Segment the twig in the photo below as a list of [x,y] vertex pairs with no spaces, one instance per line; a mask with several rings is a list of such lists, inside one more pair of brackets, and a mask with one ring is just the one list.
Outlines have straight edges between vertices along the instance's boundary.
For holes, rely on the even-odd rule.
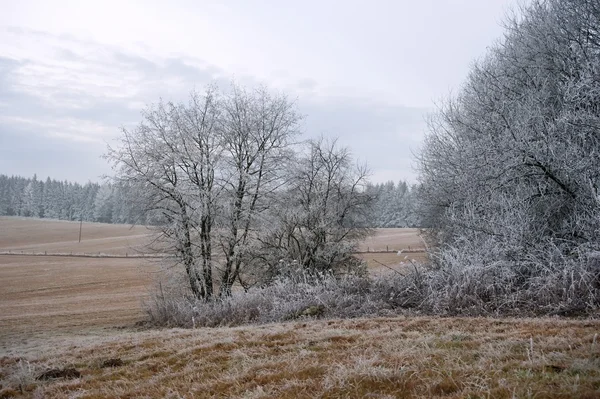
[[379,260],[374,259],[370,259],[380,265],[385,267],[402,276],[404,277],[406,276],[395,269],[390,266],[378,261]]

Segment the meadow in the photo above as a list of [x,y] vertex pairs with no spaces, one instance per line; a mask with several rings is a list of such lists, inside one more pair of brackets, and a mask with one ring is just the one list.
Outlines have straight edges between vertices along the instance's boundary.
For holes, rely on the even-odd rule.
[[[595,318],[580,319],[543,318],[539,319],[443,318],[414,315],[344,320],[301,319],[283,323],[230,328],[152,329],[140,323],[145,317],[143,305],[161,271],[158,259],[139,258],[150,236],[147,228],[83,223],[81,244],[78,240],[80,223],[0,217],[0,341],[0,397],[89,398],[114,397],[310,397],[331,398],[354,397],[390,398],[395,397],[532,397],[541,398],[600,397],[600,322]],[[404,250],[402,254],[367,251],[357,255],[366,260],[372,273],[383,273],[426,258],[423,252],[407,252],[423,249],[417,229],[381,229],[360,247],[362,251]],[[42,374],[49,370],[69,372],[46,379]],[[66,256],[72,254],[113,255],[102,258]]]

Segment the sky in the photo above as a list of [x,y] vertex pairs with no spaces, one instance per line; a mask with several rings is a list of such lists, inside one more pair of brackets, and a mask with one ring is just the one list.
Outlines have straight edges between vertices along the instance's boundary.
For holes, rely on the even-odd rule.
[[515,0],[373,0],[369,1],[291,0],[172,1],[0,0],[0,174],[86,182],[97,182],[112,171],[102,156],[119,135],[121,127],[133,127],[141,121],[141,110],[160,100],[183,101],[192,89],[201,90],[210,82],[226,89],[232,80],[249,88],[260,85],[283,92],[296,101],[299,112],[306,116],[301,127],[305,137],[339,137],[338,142],[349,148],[356,159],[369,165],[373,182],[406,180],[416,182],[415,156],[423,142],[427,117],[441,100],[458,91],[474,62],[484,56],[487,48],[502,37],[504,17],[520,4]]

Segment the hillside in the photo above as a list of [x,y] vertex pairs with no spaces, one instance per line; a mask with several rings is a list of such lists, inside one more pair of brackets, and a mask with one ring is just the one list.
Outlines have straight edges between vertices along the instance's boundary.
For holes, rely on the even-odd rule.
[[[66,397],[102,398],[107,397],[189,398],[193,397],[298,398],[346,398],[350,397],[395,398],[451,398],[474,397],[507,398],[597,398],[600,387],[600,347],[597,341],[600,322],[545,319],[539,320],[399,317],[373,319],[301,321],[291,323],[246,327],[190,330],[172,329],[148,331],[106,331],[99,334],[51,337],[26,351],[13,350],[1,359],[0,374],[4,398],[13,395],[29,397],[61,398]],[[36,380],[45,370],[72,368],[81,375],[74,379]]]

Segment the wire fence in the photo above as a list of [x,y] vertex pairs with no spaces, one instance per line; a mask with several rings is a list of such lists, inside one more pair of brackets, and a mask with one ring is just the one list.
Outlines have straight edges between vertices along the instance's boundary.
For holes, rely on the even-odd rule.
[[19,251],[9,250],[7,251],[0,251],[0,255],[27,256],[41,256],[64,257],[100,258],[157,258],[159,259],[171,257],[173,255],[165,254],[127,253],[123,254],[93,253],[65,252],[50,252],[46,251],[40,252]]
[[[155,258],[160,259],[173,257],[173,255],[165,253],[135,253],[113,254],[100,252],[96,253],[74,252],[58,252],[38,251],[12,250],[0,250],[0,255],[25,256],[41,256],[64,257],[100,258]],[[396,249],[391,249],[387,247],[384,249],[372,249],[368,247],[366,250],[352,252],[353,254],[380,253],[396,253],[400,254],[413,253],[422,253],[426,252],[425,248],[412,248],[409,246],[408,248]]]

